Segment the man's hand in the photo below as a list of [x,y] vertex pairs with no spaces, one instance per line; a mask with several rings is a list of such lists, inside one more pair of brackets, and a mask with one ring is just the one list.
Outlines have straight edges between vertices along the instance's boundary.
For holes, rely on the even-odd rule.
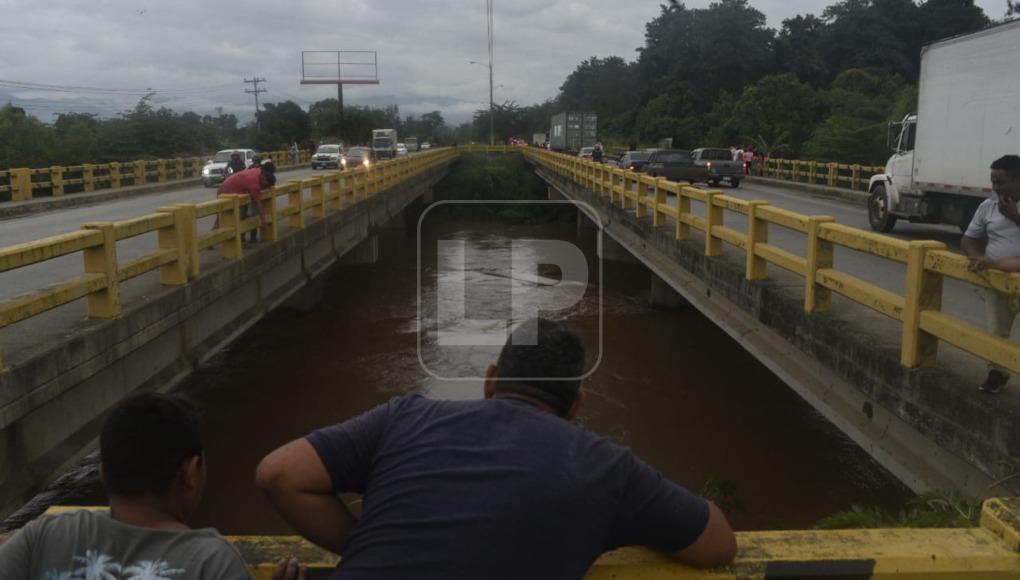
[[273,574],[273,580],[307,580],[307,574],[308,570],[306,565],[300,564],[296,558],[290,558],[279,561],[277,567]]
[[1020,224],[1020,210],[1018,210],[1016,202],[1013,198],[1006,196],[1000,197],[998,207],[1000,212],[1006,217],[1015,223]]
[[977,271],[984,270],[990,267],[991,261],[985,256],[979,256],[977,257],[970,257],[969,260],[970,260],[969,269],[972,271]]

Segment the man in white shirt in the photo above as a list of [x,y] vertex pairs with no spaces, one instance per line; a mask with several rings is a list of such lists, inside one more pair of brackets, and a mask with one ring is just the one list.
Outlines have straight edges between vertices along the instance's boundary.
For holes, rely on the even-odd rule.
[[[1020,196],[1020,155],[1006,155],[991,164],[991,184],[997,197],[986,200],[979,206],[961,241],[962,249],[971,262],[971,267],[976,270],[989,268],[1012,272],[1020,272],[1020,211],[1017,206]],[[1000,337],[1009,338],[1017,311],[1012,304],[1016,298],[989,288],[984,290],[988,331]],[[1006,370],[989,362],[989,372],[985,382],[978,388],[983,392],[993,394],[1001,392],[1011,376]]]

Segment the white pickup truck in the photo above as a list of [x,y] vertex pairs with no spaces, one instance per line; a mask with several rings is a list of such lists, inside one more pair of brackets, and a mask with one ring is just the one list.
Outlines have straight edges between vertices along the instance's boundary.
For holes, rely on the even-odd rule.
[[1020,46],[1020,21],[1013,21],[972,34],[943,40],[927,47],[922,51],[918,113],[906,116],[901,122],[890,125],[890,139],[895,151],[886,164],[885,172],[870,179],[869,221],[873,230],[889,232],[899,218],[920,223],[946,223],[966,229],[978,205],[991,194],[989,164],[1003,155],[1020,153],[1020,79],[1017,51]]

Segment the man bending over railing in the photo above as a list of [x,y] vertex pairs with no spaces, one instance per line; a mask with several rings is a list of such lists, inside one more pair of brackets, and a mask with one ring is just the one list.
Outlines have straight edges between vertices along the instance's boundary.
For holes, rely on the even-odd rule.
[[[1020,196],[1020,155],[1006,155],[991,164],[991,185],[998,198],[987,199],[980,204],[961,241],[963,251],[971,261],[972,270],[992,268],[1009,272],[1020,272],[1020,211],[1017,206]],[[984,291],[987,324],[990,332],[1000,337],[1009,338],[1017,312],[1016,306],[1010,303],[1012,297],[987,287]],[[987,380],[978,387],[981,391],[992,394],[1001,392],[1010,378],[1008,371],[990,362]]]
[[[260,225],[266,224],[262,204],[261,195],[262,189],[272,187],[276,184],[275,166],[270,160],[248,169],[234,173],[223,182],[219,188],[217,194],[247,194],[250,198],[250,203],[246,203],[241,206],[241,220],[246,219],[251,212],[259,216]],[[258,229],[249,232],[249,243],[255,243],[257,239]]]
[[[585,350],[577,337],[558,322],[532,319],[538,342],[522,340],[522,324],[503,348],[497,364],[488,367],[482,401],[442,401],[413,396],[398,397],[358,417],[311,433],[268,454],[257,468],[256,481],[283,516],[307,539],[343,557],[332,578],[501,579],[580,579],[602,553],[622,546],[647,545],[672,555],[680,562],[702,568],[729,563],[736,553],[735,537],[723,513],[712,503],[671,482],[621,446],[572,422],[586,398],[579,379],[584,373]],[[365,510],[358,521],[336,494],[347,492],[363,494]]]

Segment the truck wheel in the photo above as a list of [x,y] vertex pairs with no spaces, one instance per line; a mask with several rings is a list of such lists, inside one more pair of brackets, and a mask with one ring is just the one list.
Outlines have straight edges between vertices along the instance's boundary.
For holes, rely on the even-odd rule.
[[893,228],[898,218],[890,213],[890,205],[888,196],[884,185],[877,184],[872,191],[868,201],[868,216],[870,225],[874,230],[885,233],[890,232]]
[[709,183],[712,187],[716,187],[719,186],[720,182],[720,180],[718,179],[711,179],[710,178]]
[[730,183],[731,187],[734,188],[738,188],[740,184],[741,180],[736,178],[731,178]]

